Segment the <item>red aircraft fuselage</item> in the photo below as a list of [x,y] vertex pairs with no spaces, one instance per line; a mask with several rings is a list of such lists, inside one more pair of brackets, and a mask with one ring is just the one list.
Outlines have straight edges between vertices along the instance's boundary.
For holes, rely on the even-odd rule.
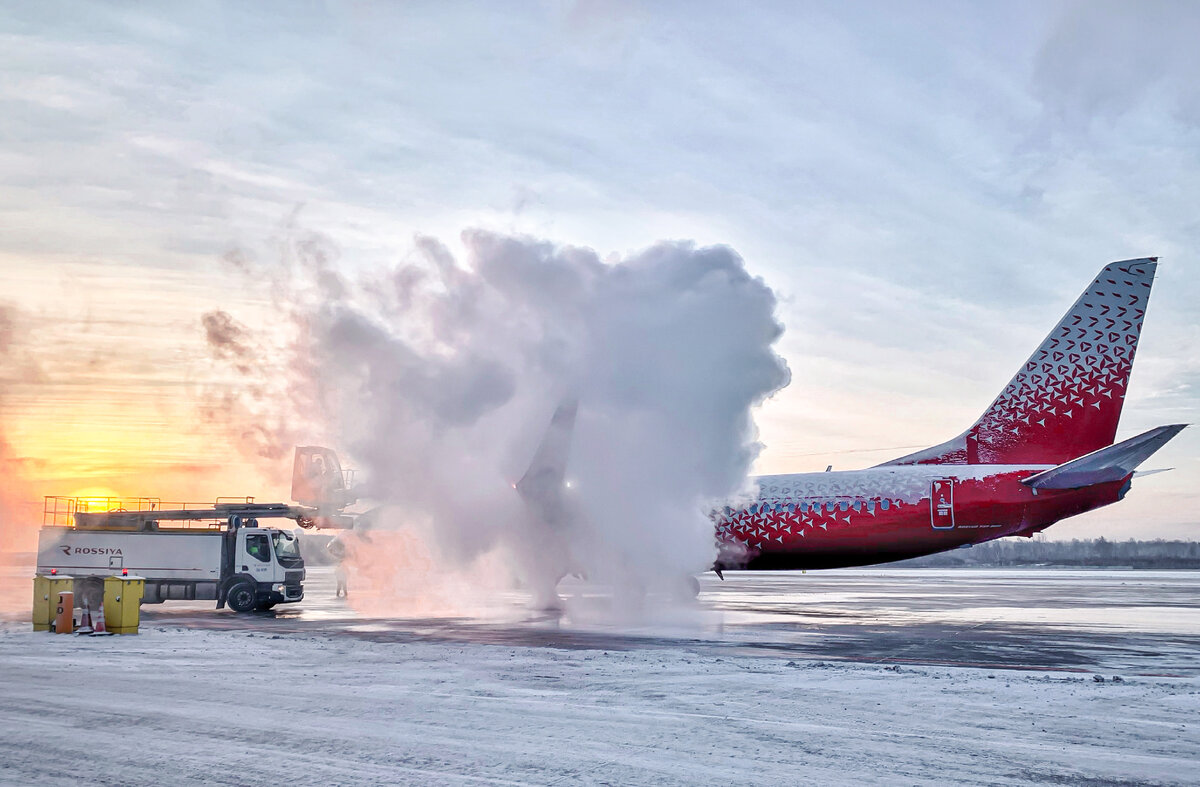
[[1127,479],[1088,486],[1082,489],[1036,490],[1020,482],[1051,466],[939,466],[919,465],[848,471],[759,477],[759,500],[744,509],[722,511],[716,518],[721,551],[718,567],[772,570],[829,568],[872,564],[910,558],[1013,535],[1031,535],[1060,520],[1120,500],[1127,488]]

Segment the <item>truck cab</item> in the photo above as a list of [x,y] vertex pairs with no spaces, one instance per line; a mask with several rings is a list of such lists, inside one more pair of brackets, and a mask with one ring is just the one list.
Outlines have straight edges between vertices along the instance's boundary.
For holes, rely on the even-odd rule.
[[304,562],[300,554],[298,541],[291,533],[279,529],[258,527],[256,520],[251,519],[243,525],[235,522],[226,532],[226,537],[232,541],[231,548],[227,548],[222,574],[221,590],[218,596],[218,609],[227,604],[232,609],[239,612],[270,609],[279,603],[297,602],[303,598]]

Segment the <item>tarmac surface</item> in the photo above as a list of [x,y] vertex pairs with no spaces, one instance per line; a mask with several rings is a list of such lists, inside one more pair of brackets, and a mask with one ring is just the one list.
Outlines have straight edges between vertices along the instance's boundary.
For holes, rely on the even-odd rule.
[[[875,569],[705,577],[696,603],[668,607],[652,595],[638,613],[614,622],[612,595],[581,582],[563,583],[563,614],[532,614],[518,592],[478,596],[470,616],[367,614],[335,597],[332,570],[313,568],[303,602],[246,617],[199,602],[146,606],[138,636],[70,637],[31,631],[27,614],[0,622],[0,784],[194,785],[363,784],[653,785],[657,787],[745,784],[900,785],[1195,785],[1200,752],[1200,572]],[[429,600],[447,607],[455,588],[436,575],[375,598],[351,578],[352,604],[389,613]]]
[[923,665],[1177,677],[1200,676],[1200,571],[1027,569],[845,569],[816,572],[728,572],[723,582],[711,574],[701,577],[701,593],[694,605],[618,623],[590,613],[604,604],[603,596],[585,585],[565,583],[566,613],[542,614],[523,609],[519,595],[497,600],[497,610],[483,617],[394,617],[363,614],[335,595],[332,568],[309,567],[305,601],[254,614],[253,624],[234,612],[214,610],[212,602],[175,602],[142,608],[143,625],[204,630],[253,630],[265,633],[351,637],[376,642],[449,642],[572,649],[678,649],[706,655],[725,653],[889,665]]

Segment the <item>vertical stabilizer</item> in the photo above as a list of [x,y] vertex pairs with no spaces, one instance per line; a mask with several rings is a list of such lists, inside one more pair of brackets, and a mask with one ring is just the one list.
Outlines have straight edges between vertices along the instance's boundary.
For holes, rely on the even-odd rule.
[[884,464],[1059,464],[1110,445],[1115,436],[1158,260],[1152,257],[1110,263],[1101,272],[974,425],[951,441]]
[[558,406],[525,474],[514,486],[520,496],[529,504],[536,507],[547,522],[556,523],[563,517],[562,492],[577,408],[577,401],[572,398],[563,402]]

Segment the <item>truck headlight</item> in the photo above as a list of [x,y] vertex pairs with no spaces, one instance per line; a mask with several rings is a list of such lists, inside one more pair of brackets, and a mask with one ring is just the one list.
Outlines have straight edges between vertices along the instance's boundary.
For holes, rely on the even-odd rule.
[[284,588],[283,584],[276,584],[272,586],[273,592],[278,592],[282,593]]

